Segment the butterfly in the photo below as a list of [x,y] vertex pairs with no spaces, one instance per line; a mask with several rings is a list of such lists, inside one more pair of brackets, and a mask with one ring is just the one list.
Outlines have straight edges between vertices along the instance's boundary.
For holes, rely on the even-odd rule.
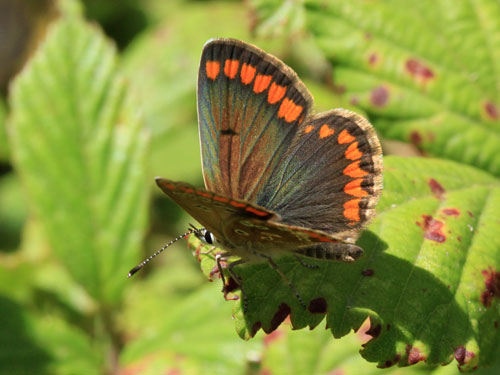
[[199,131],[205,188],[197,188],[186,183],[157,178],[157,185],[174,201],[201,224],[203,228],[191,230],[200,238],[225,250],[216,259],[223,278],[220,260],[238,259],[229,262],[228,271],[244,293],[243,283],[233,270],[234,266],[244,263],[267,262],[285,279],[303,306],[304,302],[294,286],[278,268],[274,259],[283,255],[294,254],[301,257],[352,262],[364,252],[354,243],[360,232],[375,214],[375,207],[382,191],[383,162],[380,143],[373,128],[365,118],[351,111],[340,109],[314,114],[312,96],[293,70],[277,58],[252,45],[233,39],[213,39],[206,43],[202,52],[198,78],[197,96]]

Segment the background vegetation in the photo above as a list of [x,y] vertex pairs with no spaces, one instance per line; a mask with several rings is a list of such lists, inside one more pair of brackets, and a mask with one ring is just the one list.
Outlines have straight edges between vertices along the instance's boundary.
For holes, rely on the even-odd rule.
[[[354,373],[455,374],[462,370],[478,374],[497,374],[500,368],[500,135],[500,6],[495,0],[423,0],[409,5],[404,0],[376,1],[192,1],[0,0],[0,26],[5,31],[0,48],[0,228],[0,374],[349,374]],[[197,127],[195,90],[199,56],[204,42],[219,35],[244,39],[282,58],[297,71],[315,97],[317,111],[343,106],[367,115],[382,139],[385,157],[385,188],[375,221],[358,240],[366,255],[353,265],[323,264],[320,274],[297,268],[286,258],[279,264],[309,298],[324,296],[329,308],[313,313],[299,309],[275,273],[262,266],[240,268],[250,296],[248,316],[244,319],[237,302],[223,301],[219,279],[208,282],[214,259],[202,257],[202,266],[180,242],[130,281],[126,272],[148,254],[186,230],[190,218],[154,188],[155,175],[202,185]],[[289,319],[278,314],[281,301],[288,300],[292,310]]]

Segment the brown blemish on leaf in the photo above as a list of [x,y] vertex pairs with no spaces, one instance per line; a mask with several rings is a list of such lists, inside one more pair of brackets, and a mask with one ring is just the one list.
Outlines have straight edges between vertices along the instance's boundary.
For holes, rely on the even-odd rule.
[[436,180],[432,178],[431,178],[428,183],[431,190],[435,197],[439,199],[443,199],[443,196],[445,192],[445,190],[440,183]]
[[481,295],[481,301],[485,307],[490,307],[492,303],[493,298],[500,298],[500,273],[495,270],[491,267],[489,267],[488,270],[483,270],[482,273],[485,278],[485,289]]
[[447,208],[442,210],[445,215],[457,217],[460,215],[460,211],[458,209],[454,208]]
[[366,40],[371,40],[372,38],[372,34],[368,32],[366,32],[365,31],[364,36]]
[[388,101],[389,97],[389,90],[382,86],[380,86],[374,89],[373,89],[371,93],[370,100],[373,105],[377,107],[382,107],[386,105]]
[[262,323],[259,321],[258,321],[254,323],[250,332],[249,331],[251,337],[254,337],[257,332],[262,328]]
[[462,237],[461,236],[457,236],[457,239],[460,243],[462,241]]
[[361,274],[364,276],[370,277],[374,275],[374,270],[372,269],[365,269],[361,271]]
[[489,101],[484,104],[484,109],[486,114],[490,119],[494,120],[498,120],[499,116],[499,113],[498,108],[495,104],[490,101]]
[[470,218],[471,216],[471,218],[474,217],[473,213],[472,212],[468,210],[467,212]]
[[314,314],[323,314],[327,312],[327,303],[325,299],[321,297],[317,298],[310,301],[308,308],[309,311]]
[[381,324],[377,324],[375,327],[371,326],[366,332],[366,333],[374,338],[376,338],[380,335],[382,327],[381,328]]
[[226,285],[224,285],[224,292],[226,293],[230,293],[238,289],[239,289],[239,284],[231,277],[229,277]]
[[353,96],[352,98],[351,96],[350,103],[351,105],[355,105],[355,106],[359,104],[359,98],[357,96]]
[[269,333],[273,331],[287,318],[291,311],[290,307],[285,303],[281,303],[277,311],[274,315],[271,321],[271,325],[268,332],[265,330],[266,333]]
[[416,59],[410,59],[406,61],[405,67],[408,72],[414,77],[422,81],[427,81],[433,79],[435,76],[433,71],[428,67],[418,60]]
[[499,325],[498,321],[494,321],[494,328],[497,329]]
[[433,217],[429,215],[422,215],[423,222],[416,222],[417,225],[421,227],[424,231],[424,238],[441,243],[446,241],[446,237],[442,231],[443,226],[443,222],[439,221],[440,220],[433,219]]
[[385,361],[384,365],[380,366],[378,366],[376,367],[382,368],[386,368],[391,367],[399,362],[400,358],[400,356],[398,353],[394,358],[393,360],[389,360]]
[[408,364],[411,365],[415,364],[426,359],[426,356],[421,353],[419,349],[410,345],[407,345],[406,350],[406,352],[408,356]]
[[418,146],[422,143],[422,137],[420,133],[416,131],[412,131],[410,134],[410,142],[415,145]]
[[467,351],[465,347],[463,346],[459,346],[456,350],[455,348],[454,356],[457,361],[459,365],[463,365],[469,362],[476,355],[472,352]]

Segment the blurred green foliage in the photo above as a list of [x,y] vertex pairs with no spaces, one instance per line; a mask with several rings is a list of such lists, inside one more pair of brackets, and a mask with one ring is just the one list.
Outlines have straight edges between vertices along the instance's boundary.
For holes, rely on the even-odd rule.
[[[498,151],[498,79],[497,49],[500,6],[492,0],[477,2],[422,1],[412,9],[401,1],[280,1],[96,0],[22,1],[15,1],[20,18],[37,24],[31,28],[4,28],[26,40],[11,66],[20,66],[20,56],[27,61],[16,79],[10,72],[9,91],[0,101],[0,318],[0,374],[355,374],[359,373],[428,374],[458,374],[457,365],[437,366],[457,358],[462,369],[478,374],[498,373],[500,305],[495,271],[500,271]],[[325,280],[334,284],[324,294],[338,297],[326,319],[337,340],[324,328],[323,315],[297,323],[299,313],[268,336],[259,331],[251,341],[240,340],[234,329],[248,338],[248,324],[258,316],[264,322],[273,318],[275,298],[269,295],[265,306],[253,305],[245,322],[238,304],[224,301],[219,280],[208,283],[184,243],[177,243],[130,281],[125,273],[142,258],[186,230],[190,218],[152,187],[155,174],[202,185],[196,112],[196,79],[201,48],[208,39],[224,36],[250,41],[285,60],[299,73],[315,97],[317,111],[343,106],[368,115],[382,137],[386,152],[427,154],[451,160],[387,158],[386,188],[377,219],[360,239],[367,256],[353,267],[333,264]],[[424,239],[422,215],[438,215],[449,230],[450,240],[442,247]],[[417,62],[417,73],[434,72],[432,83],[412,78],[405,69],[409,58]],[[437,179],[447,192],[437,199],[428,181]],[[414,367],[381,369],[358,354],[364,344],[363,356],[381,367],[418,362]],[[458,218],[446,218],[443,209],[454,207],[463,214]],[[490,276],[491,304],[481,304]],[[314,330],[291,331],[291,326],[321,325]],[[213,259],[207,256],[203,268],[208,275],[213,270]],[[374,278],[361,277],[361,269],[376,269]],[[250,280],[257,269],[250,267],[240,269]],[[305,271],[297,283],[315,278]],[[429,363],[424,363],[412,347],[420,349]],[[260,278],[248,287],[259,289]],[[0,0],[0,11],[11,4]],[[459,351],[457,338],[466,352]]]

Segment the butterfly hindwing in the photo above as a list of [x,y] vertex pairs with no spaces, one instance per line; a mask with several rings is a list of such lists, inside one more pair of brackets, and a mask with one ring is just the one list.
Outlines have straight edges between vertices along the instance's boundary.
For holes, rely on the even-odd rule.
[[328,233],[335,234],[341,238],[355,238],[358,232],[375,214],[374,208],[382,191],[382,151],[372,126],[362,117],[348,110],[338,109],[318,114],[302,125],[279,168],[265,187],[256,203],[281,214],[283,223],[322,230]]
[[278,59],[251,45],[232,39],[215,39],[207,43],[202,51],[198,82],[198,112],[202,160],[205,185],[207,189],[223,195],[252,202],[267,183],[272,173],[279,165],[283,156],[294,139],[300,125],[306,119],[312,105],[312,97],[295,73]]

